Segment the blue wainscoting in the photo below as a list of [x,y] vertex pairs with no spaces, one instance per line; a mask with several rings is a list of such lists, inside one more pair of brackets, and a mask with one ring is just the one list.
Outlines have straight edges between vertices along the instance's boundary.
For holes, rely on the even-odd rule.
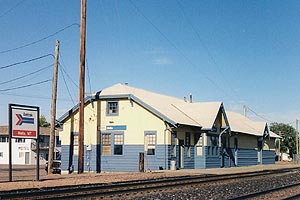
[[257,150],[253,149],[238,149],[237,155],[238,157],[237,162],[237,166],[246,166],[257,165],[258,163],[258,155]]
[[[121,155],[101,156],[101,171],[129,171],[138,171],[139,169],[139,152],[144,152],[144,146],[142,145],[124,145],[123,153],[125,154]],[[145,159],[146,161],[146,157],[145,155]]]
[[271,150],[263,150],[262,153],[262,164],[275,164],[275,151]]
[[61,145],[61,167],[62,171],[67,171],[69,167],[69,155],[70,151],[69,150],[70,146],[68,145]]
[[195,150],[194,146],[190,146],[189,149],[190,147],[190,156],[188,157],[185,150],[184,154],[184,168],[187,169],[193,169],[195,168],[194,161]]

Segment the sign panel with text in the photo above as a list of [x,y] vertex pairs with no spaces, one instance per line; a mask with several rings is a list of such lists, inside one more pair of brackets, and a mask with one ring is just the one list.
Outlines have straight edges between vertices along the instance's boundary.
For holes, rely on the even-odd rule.
[[27,107],[23,106],[17,107],[19,106],[12,106],[14,107],[10,107],[11,111],[11,117],[12,137],[15,138],[29,138],[36,139],[38,136],[38,117],[39,119],[38,112],[38,108],[33,107],[29,106]]

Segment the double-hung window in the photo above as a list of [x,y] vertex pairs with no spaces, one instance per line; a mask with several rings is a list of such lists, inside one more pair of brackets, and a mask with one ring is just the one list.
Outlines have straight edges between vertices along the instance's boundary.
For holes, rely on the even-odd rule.
[[102,134],[102,155],[111,155],[111,134]]
[[123,147],[124,135],[122,134],[114,134],[114,155],[123,155]]
[[124,138],[124,134],[122,133],[103,133],[102,136],[102,155],[108,156],[113,155],[123,155]]
[[147,154],[148,155],[155,155],[156,138],[156,133],[146,133],[145,136],[145,151]]
[[[79,136],[78,132],[72,132],[71,135],[72,133],[73,147],[73,155],[79,155]],[[42,138],[41,141],[44,142],[44,139],[46,138]]]
[[108,101],[107,104],[106,114],[109,116],[115,116],[119,114],[119,106],[118,101]]

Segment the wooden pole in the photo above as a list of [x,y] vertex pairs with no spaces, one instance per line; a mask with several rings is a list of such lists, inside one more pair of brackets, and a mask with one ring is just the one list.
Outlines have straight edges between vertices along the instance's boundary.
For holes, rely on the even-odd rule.
[[[277,139],[279,140],[279,144],[278,151],[279,152],[278,161],[279,161],[283,160],[281,158],[281,152],[280,147],[281,149],[281,138]],[[279,132],[279,136],[281,136],[282,135],[280,130]]]
[[299,153],[299,145],[298,132],[298,119],[296,119],[296,150],[297,156]]
[[9,181],[12,182],[12,109],[10,104],[9,106],[9,139],[8,137],[9,141],[8,141],[9,143]]
[[243,105],[244,116],[247,117],[247,109],[246,105]]
[[79,102],[79,134],[78,141],[79,139],[78,160],[78,174],[83,173],[84,169],[84,111],[85,83],[85,54],[86,34],[86,0],[81,0],[81,16],[80,37],[80,76],[79,80],[80,84],[79,93],[80,93]]
[[48,161],[48,174],[53,174],[53,168],[54,148],[55,132],[55,128],[56,110],[57,92],[57,88],[58,70],[59,50],[59,44],[60,44],[58,40],[56,40],[55,57],[54,70],[53,74],[52,93],[51,115],[50,134]]

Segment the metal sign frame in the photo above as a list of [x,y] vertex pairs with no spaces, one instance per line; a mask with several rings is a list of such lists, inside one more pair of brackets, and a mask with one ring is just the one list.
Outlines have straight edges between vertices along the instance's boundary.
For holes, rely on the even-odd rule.
[[39,123],[40,111],[39,107],[35,106],[24,105],[14,104],[9,104],[9,180],[11,183],[12,179],[12,138],[13,138],[36,139],[37,149],[37,154],[36,158],[37,162],[36,171],[36,180],[39,181],[39,134],[40,136],[39,129]]

